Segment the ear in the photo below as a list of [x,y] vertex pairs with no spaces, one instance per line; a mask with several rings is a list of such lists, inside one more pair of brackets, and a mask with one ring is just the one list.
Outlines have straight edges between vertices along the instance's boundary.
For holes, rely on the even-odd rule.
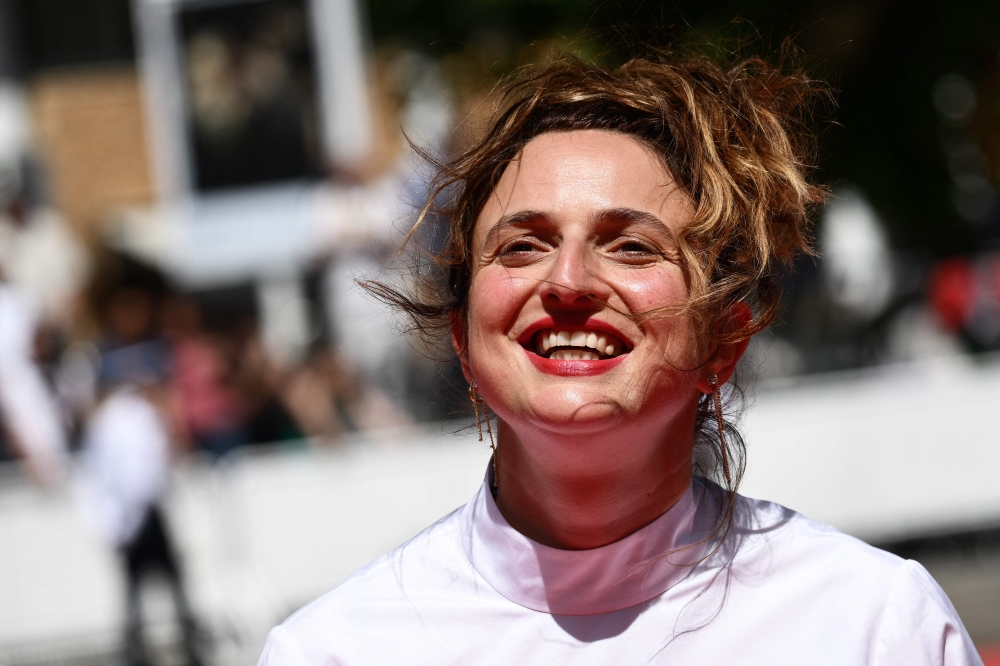
[[467,330],[461,314],[457,311],[453,311],[450,316],[450,324],[452,344],[458,358],[461,364],[463,374],[467,382],[471,384],[473,381],[473,375],[469,358],[467,340]]
[[[719,387],[728,382],[734,372],[739,361],[745,352],[749,343],[749,338],[737,342],[719,345],[711,359],[702,369],[702,373],[698,381],[698,389],[702,392],[707,394],[713,392],[707,378],[713,373],[718,376]],[[753,316],[750,308],[746,303],[741,301],[733,306],[725,315],[720,325],[723,329],[734,330],[739,330],[751,322]]]

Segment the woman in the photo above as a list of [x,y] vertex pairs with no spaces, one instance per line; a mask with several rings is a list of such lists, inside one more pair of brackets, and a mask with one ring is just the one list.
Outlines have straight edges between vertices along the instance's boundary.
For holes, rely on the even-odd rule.
[[778,270],[808,248],[803,231],[808,212],[825,194],[806,179],[807,145],[796,123],[816,86],[801,74],[787,75],[756,60],[727,69],[702,59],[634,60],[612,72],[574,62],[558,63],[508,86],[502,108],[481,140],[442,169],[436,193],[453,195],[442,280],[425,280],[414,297],[371,284],[373,292],[401,306],[425,330],[446,320],[483,429],[486,404],[497,416],[496,450],[483,485],[473,500],[298,612],[270,634],[261,665],[402,664],[979,664],[974,648],[947,598],[925,570],[774,504],[735,495],[743,463],[739,435],[723,421],[719,388],[730,380],[751,336],[769,323],[778,305]]

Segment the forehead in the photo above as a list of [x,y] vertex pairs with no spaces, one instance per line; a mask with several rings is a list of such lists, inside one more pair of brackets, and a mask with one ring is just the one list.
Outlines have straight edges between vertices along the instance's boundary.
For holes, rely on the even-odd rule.
[[599,130],[543,133],[528,143],[517,160],[506,169],[479,217],[479,223],[489,223],[520,210],[536,210],[558,220],[601,210],[628,208],[650,213],[660,218],[668,225],[684,216],[677,214],[690,207],[688,197],[678,189],[664,165],[646,146],[624,134]]

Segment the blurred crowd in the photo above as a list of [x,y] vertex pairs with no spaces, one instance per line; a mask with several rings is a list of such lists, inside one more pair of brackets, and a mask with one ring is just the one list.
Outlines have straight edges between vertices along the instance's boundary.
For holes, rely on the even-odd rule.
[[987,244],[971,253],[936,256],[926,250],[894,247],[876,210],[859,189],[845,185],[834,190],[831,200],[817,220],[817,256],[802,259],[785,281],[782,313],[770,330],[765,375],[774,377],[854,369],[893,363],[919,361],[944,356],[1000,351],[1000,252]]
[[407,411],[359,371],[322,336],[300,356],[278,359],[268,349],[252,308],[206,307],[203,296],[176,289],[159,270],[110,249],[85,247],[37,188],[27,167],[4,194],[0,222],[0,462],[18,460],[38,486],[52,491],[72,480],[87,522],[121,556],[127,589],[126,664],[149,664],[141,614],[140,587],[147,572],[165,573],[173,592],[188,663],[200,664],[199,633],[182,583],[181,570],[162,510],[174,464],[193,456],[216,465],[252,445],[325,446],[352,432],[411,424]]
[[215,461],[246,445],[305,440],[327,443],[353,431],[406,424],[411,418],[372,383],[364,381],[350,363],[324,339],[315,341],[303,359],[292,364],[279,362],[267,350],[252,308],[207,309],[197,294],[178,291],[157,269],[107,249],[93,252],[81,245],[54,210],[34,207],[23,195],[9,199],[0,222],[4,252],[0,290],[3,364],[0,368],[0,394],[3,398],[3,457],[21,457],[41,482],[58,479],[62,455],[81,448],[87,424],[107,396],[122,388],[137,389],[156,406],[178,451],[203,453]]

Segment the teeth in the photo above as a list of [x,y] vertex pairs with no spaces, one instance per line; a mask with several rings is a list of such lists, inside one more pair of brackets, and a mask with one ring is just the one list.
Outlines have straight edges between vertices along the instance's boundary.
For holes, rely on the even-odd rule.
[[[545,355],[555,347],[574,347],[579,349],[557,349],[552,352],[549,358],[560,360],[600,360],[601,356],[616,356],[620,350],[618,343],[614,338],[594,332],[586,331],[558,331],[550,330],[541,332],[537,338],[537,352],[541,355]],[[593,353],[579,348],[585,347],[595,350]]]
[[589,360],[593,361],[600,360],[600,356],[596,353],[582,350],[562,349],[557,349],[550,357],[551,359],[560,360]]

